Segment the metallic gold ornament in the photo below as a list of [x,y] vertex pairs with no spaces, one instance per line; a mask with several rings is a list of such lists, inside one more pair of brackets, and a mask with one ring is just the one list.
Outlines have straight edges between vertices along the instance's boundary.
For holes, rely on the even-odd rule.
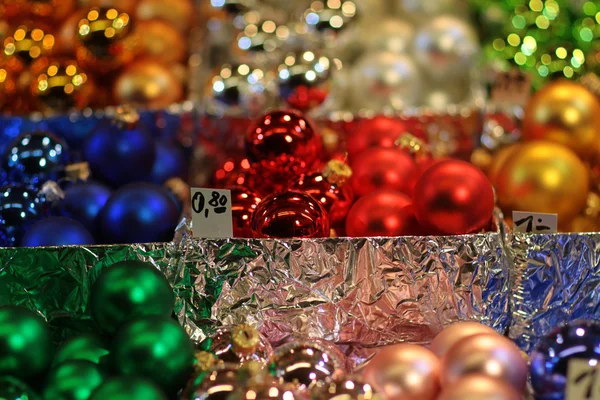
[[493,334],[497,333],[493,329],[485,325],[475,322],[457,322],[441,331],[434,339],[431,344],[430,348],[434,354],[441,358],[459,341],[467,337],[482,333]]
[[496,186],[498,177],[503,167],[505,162],[520,148],[520,144],[513,144],[500,148],[493,156],[491,162],[485,170],[488,177],[493,185]]
[[207,345],[206,349],[212,353],[220,360],[224,362],[244,364],[250,362],[257,362],[264,365],[267,361],[270,353],[272,349],[266,338],[262,335],[252,326],[245,324],[240,325],[220,327],[214,335],[206,340]]
[[571,223],[567,231],[580,233],[591,232],[600,232],[600,196],[594,192],[590,192],[587,199],[585,208]]
[[514,211],[525,211],[545,213],[558,213],[559,226],[566,226],[585,206],[589,190],[589,172],[583,162],[569,149],[559,144],[542,141],[537,141],[520,145],[503,165],[496,179],[496,193],[499,204],[506,213]]
[[30,65],[35,60],[50,53],[55,45],[55,39],[53,35],[49,34],[47,29],[38,27],[30,23],[18,26],[9,36],[4,39],[4,55],[10,58],[14,57],[26,65]]
[[122,12],[130,14],[134,13],[137,6],[137,0],[89,0],[86,5],[92,7],[115,8]]
[[368,400],[380,400],[382,398],[369,383],[365,382],[364,378],[357,376],[343,378],[337,377],[331,381],[317,387],[311,394],[311,399],[316,400],[341,400],[345,399]]
[[312,2],[310,6],[304,13],[303,17],[308,27],[320,32],[335,32],[346,27],[350,20],[354,18],[356,14],[356,6],[354,0],[333,0],[326,1],[318,0]]
[[183,398],[194,400],[216,400],[226,398],[235,390],[238,382],[238,378],[239,364],[219,363],[208,371],[203,371],[193,377],[188,384]]
[[158,19],[162,20],[175,27],[182,32],[186,32],[190,27],[195,14],[193,3],[191,0],[140,0],[137,6],[135,16],[138,21]]
[[140,40],[140,49],[141,55],[144,55],[167,64],[183,62],[186,58],[188,42],[178,30],[174,26],[159,20],[151,20],[147,21],[141,21],[134,27]]
[[600,100],[584,86],[567,80],[563,80],[549,84],[535,94],[529,102],[525,110],[523,122],[523,139],[528,140],[546,140],[558,143],[568,147],[583,157],[589,157],[600,152],[599,142],[600,138]]
[[490,377],[480,374],[472,374],[464,377],[452,385],[448,386],[440,395],[437,400],[520,400],[523,398],[521,394],[511,386],[502,380]]

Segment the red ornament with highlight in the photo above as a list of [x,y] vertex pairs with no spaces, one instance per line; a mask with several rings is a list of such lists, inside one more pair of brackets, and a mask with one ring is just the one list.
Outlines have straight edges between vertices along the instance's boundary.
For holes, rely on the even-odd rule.
[[351,209],[347,217],[346,224],[346,234],[351,237],[393,237],[398,236],[411,235],[416,233],[414,214],[411,207],[411,199],[406,195],[398,192],[390,191],[379,191],[367,195],[359,199]]
[[231,196],[233,224],[233,231],[234,237],[241,238],[252,238],[253,236],[251,226],[252,217],[258,206],[261,201],[261,196],[246,188],[242,187],[234,187],[230,189],[231,191]]

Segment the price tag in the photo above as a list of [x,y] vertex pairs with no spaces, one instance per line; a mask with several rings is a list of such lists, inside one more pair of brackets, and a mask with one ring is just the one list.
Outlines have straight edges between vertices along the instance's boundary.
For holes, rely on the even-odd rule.
[[512,215],[513,221],[513,231],[520,233],[547,233],[545,234],[556,233],[558,230],[558,218],[557,214],[549,214],[514,211]]
[[191,192],[192,218],[192,228],[194,237],[207,238],[228,238],[233,237],[233,227],[231,203],[231,192],[228,190],[222,190],[202,188],[192,188]]
[[567,372],[567,380],[565,394],[565,400],[600,400],[600,378],[597,366],[598,360],[573,359],[568,363]]
[[531,93],[532,83],[531,75],[515,69],[505,73],[498,73],[495,81],[492,87],[491,94],[492,103],[501,106],[508,106],[512,107],[519,106],[525,106],[529,99]]

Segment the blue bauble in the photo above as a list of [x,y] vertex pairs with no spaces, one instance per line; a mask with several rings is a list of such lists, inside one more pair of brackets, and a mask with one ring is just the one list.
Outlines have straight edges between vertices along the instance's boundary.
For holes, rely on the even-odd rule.
[[171,178],[176,177],[183,178],[186,174],[186,161],[184,152],[180,145],[166,140],[161,140],[156,143],[156,160],[155,160],[151,175],[151,182],[158,184],[162,184]]
[[140,119],[149,130],[155,138],[176,138],[182,124],[182,114],[176,113],[171,113],[166,110],[161,110],[159,111],[145,111],[140,113]]
[[102,236],[106,243],[137,243],[166,242],[172,240],[179,217],[176,205],[165,188],[161,186],[147,183],[138,183],[125,186],[116,191],[110,198],[100,216]]
[[23,235],[28,228],[42,216],[42,211],[40,201],[34,190],[23,185],[17,184],[10,184],[0,187],[0,225],[5,231],[12,246],[18,246]]
[[155,144],[151,135],[138,123],[128,126],[116,121],[102,120],[83,145],[82,151],[84,160],[88,162],[91,171],[94,178],[104,181],[112,186],[117,187],[133,182],[147,180],[152,170],[156,154]]
[[5,151],[2,162],[2,167],[7,174],[10,181],[23,183],[33,185],[38,185],[50,180],[56,181],[63,177],[66,165],[69,161],[69,150],[65,141],[50,133],[40,132],[25,133],[20,135],[9,145]]
[[575,321],[556,329],[542,339],[535,348],[530,357],[531,363],[530,370],[532,383],[537,400],[563,400],[565,396],[565,390],[568,366],[571,360],[578,359],[597,363],[600,359],[600,323],[592,321]]
[[49,130],[45,119],[39,120],[35,120],[27,117],[5,116],[0,115],[0,154],[4,154],[7,146],[12,143],[13,140],[23,133],[44,130]]
[[76,182],[66,188],[64,192],[64,198],[53,204],[53,210],[55,214],[73,219],[84,225],[87,230],[95,236],[99,235],[99,215],[112,193],[110,188],[100,183],[92,181],[87,181],[83,182]]
[[47,119],[48,129],[67,141],[72,151],[81,149],[84,142],[94,129],[100,120],[99,118],[93,115],[82,114],[81,112],[74,112],[70,114],[51,117]]
[[64,217],[57,217],[55,216],[42,219],[33,224],[27,231],[23,237],[21,245],[25,247],[56,246],[79,245],[90,245],[96,243],[90,232],[80,223],[72,219]]

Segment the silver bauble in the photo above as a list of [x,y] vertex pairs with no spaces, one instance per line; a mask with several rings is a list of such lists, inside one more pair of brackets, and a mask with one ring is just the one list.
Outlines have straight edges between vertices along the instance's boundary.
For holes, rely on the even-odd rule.
[[465,77],[472,70],[479,51],[479,44],[477,35],[473,28],[463,21],[455,17],[449,16],[441,16],[435,18],[421,28],[417,34],[414,45],[415,58],[428,75],[437,79],[453,79]]
[[317,0],[312,2],[309,8],[304,12],[303,17],[308,27],[320,32],[336,32],[346,27],[349,22],[356,16],[356,5],[354,0]]
[[252,52],[273,52],[281,46],[281,41],[277,35],[277,30],[278,26],[276,22],[271,19],[268,19],[258,11],[250,11],[243,15],[241,23],[243,31],[237,36],[237,45],[242,50]]
[[452,79],[445,81],[440,81],[434,80],[428,82],[428,87],[424,90],[423,105],[439,112],[443,112],[447,110],[449,106],[463,103],[470,99],[471,95],[471,85],[468,79],[463,79],[457,80]]

